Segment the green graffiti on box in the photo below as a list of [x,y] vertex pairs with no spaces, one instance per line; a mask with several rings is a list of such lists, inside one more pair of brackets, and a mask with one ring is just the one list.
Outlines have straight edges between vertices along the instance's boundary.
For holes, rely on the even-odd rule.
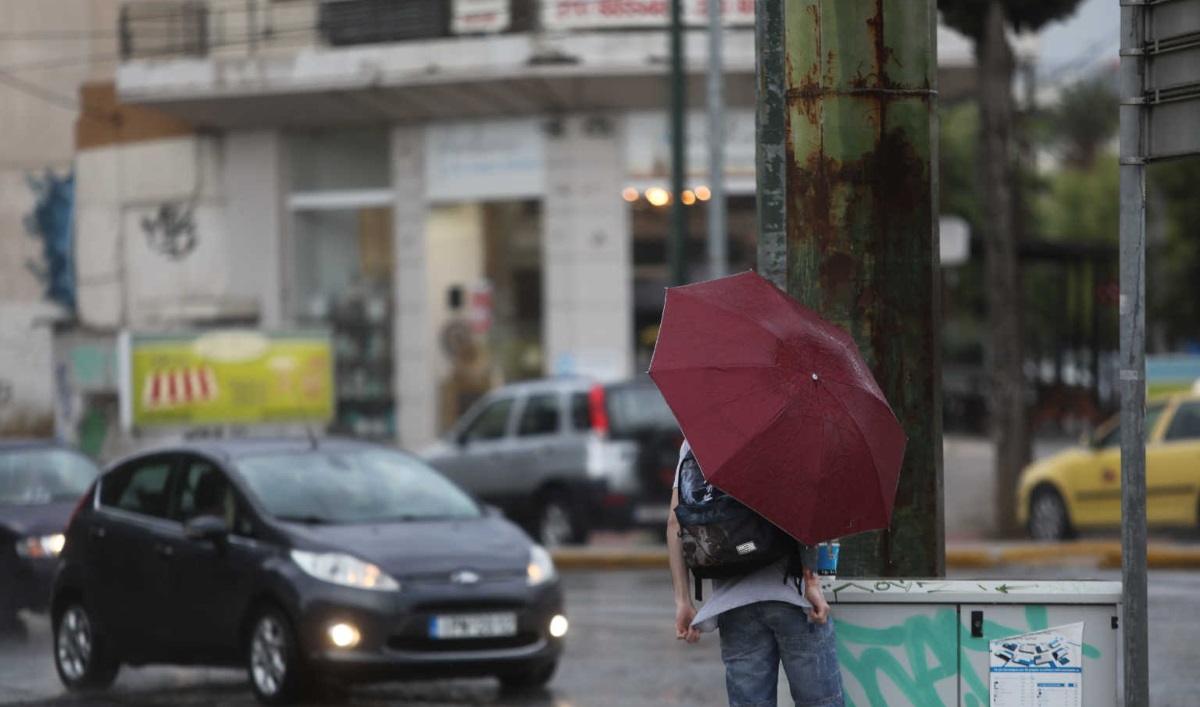
[[[945,606],[935,609],[926,605],[931,612],[924,615],[908,615],[899,623],[883,626],[856,625],[840,617],[837,624],[838,650],[844,679],[847,683],[847,705],[853,707],[894,707],[885,694],[886,687],[897,692],[911,705],[922,707],[948,706],[940,693],[945,681],[959,681],[961,671],[962,704],[968,707],[986,707],[990,700],[986,676],[978,673],[969,659],[971,653],[988,653],[988,639],[972,637],[969,625],[961,623],[955,607]],[[1025,607],[1025,626],[1012,626],[984,620],[984,636],[1010,636],[1049,628],[1046,606],[1030,605]],[[1095,646],[1084,644],[1084,658],[1099,659],[1103,653]],[[851,692],[865,696],[866,702],[861,705],[849,697]]]

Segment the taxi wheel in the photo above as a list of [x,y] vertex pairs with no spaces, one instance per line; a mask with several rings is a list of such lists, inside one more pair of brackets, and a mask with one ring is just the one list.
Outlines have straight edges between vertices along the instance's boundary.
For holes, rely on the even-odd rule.
[[553,676],[557,666],[557,661],[535,663],[519,671],[499,675],[498,677],[503,687],[510,690],[518,690],[540,688],[547,684]]
[[247,669],[253,691],[260,702],[270,705],[285,705],[294,703],[302,691],[304,684],[304,670],[300,663],[300,651],[288,619],[275,607],[264,607],[258,614],[251,625],[246,652]]
[[1051,487],[1040,487],[1034,491],[1031,497],[1029,509],[1028,531],[1032,539],[1039,541],[1055,541],[1069,539],[1073,534],[1066,506],[1058,492]]
[[96,634],[90,617],[81,601],[71,600],[56,615],[53,622],[55,667],[64,686],[73,691],[106,688],[114,682],[121,665],[102,636]]

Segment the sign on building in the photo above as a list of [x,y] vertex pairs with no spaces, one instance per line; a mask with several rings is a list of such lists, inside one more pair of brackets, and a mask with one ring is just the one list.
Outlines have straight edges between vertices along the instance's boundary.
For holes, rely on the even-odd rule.
[[[670,21],[671,0],[542,0],[542,27],[548,30],[576,30],[645,27],[666,27]],[[722,0],[724,23],[729,26],[754,26],[754,0]],[[708,25],[708,0],[683,0],[683,20],[686,25],[699,26]]]
[[213,426],[243,424],[275,424],[330,421],[334,412],[332,346],[327,333],[261,333],[253,331],[230,330],[198,334],[157,334],[125,332],[118,339],[118,350],[122,425],[127,429],[157,426]]
[[452,33],[459,34],[496,33],[508,30],[511,22],[510,5],[511,0],[453,0]]

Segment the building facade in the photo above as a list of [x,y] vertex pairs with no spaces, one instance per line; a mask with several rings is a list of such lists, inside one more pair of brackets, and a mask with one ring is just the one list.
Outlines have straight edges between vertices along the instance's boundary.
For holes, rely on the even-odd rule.
[[[114,84],[85,87],[84,104],[111,104],[121,121],[80,119],[76,211],[80,328],[94,331],[199,329],[230,326],[330,330],[334,338],[338,411],[333,430],[420,447],[432,440],[477,396],[502,381],[564,373],[623,379],[646,369],[667,279],[669,148],[665,3],[552,0],[468,0],[391,3],[375,0],[192,2],[127,1],[117,23],[123,57]],[[725,181],[728,197],[730,271],[755,266],[753,3],[728,3],[725,9]],[[706,276],[705,219],[708,179],[703,87],[707,47],[704,3],[687,3],[685,44],[690,101],[688,154],[689,278]],[[939,29],[941,93],[970,88],[970,43]]]

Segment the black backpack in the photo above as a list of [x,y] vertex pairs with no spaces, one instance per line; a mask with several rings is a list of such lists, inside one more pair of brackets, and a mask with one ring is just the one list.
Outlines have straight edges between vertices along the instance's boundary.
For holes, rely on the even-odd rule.
[[681,462],[678,504],[675,510],[686,565],[695,578],[696,598],[701,599],[701,579],[740,577],[790,556],[796,561],[789,565],[789,573],[798,576],[800,549],[798,541],[740,502],[707,482],[690,449]]

